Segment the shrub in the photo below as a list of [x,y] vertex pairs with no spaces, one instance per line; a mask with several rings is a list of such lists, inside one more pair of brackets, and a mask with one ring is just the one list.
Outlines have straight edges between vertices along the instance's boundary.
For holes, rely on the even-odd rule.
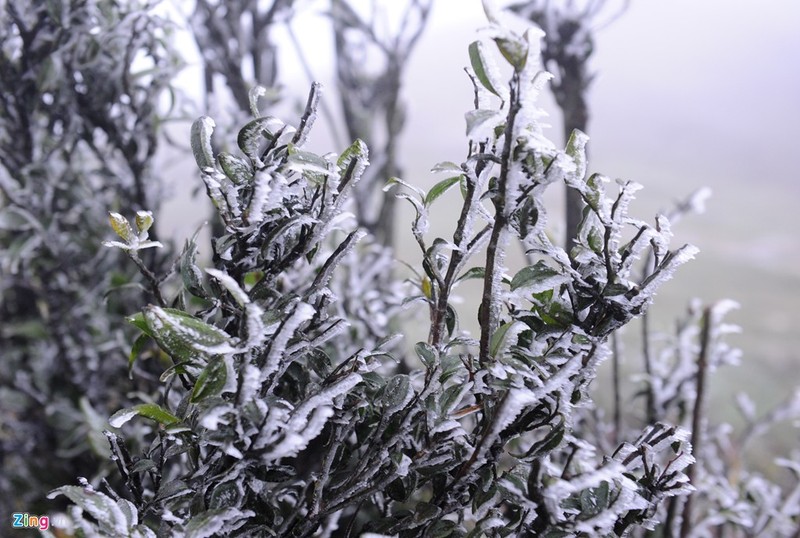
[[[114,413],[106,434],[126,491],[87,482],[53,491],[70,499],[72,522],[85,535],[288,536],[347,536],[365,533],[405,536],[589,536],[641,534],[660,525],[665,535],[722,525],[786,534],[797,516],[797,494],[785,496],[753,474],[740,490],[724,469],[723,432],[703,444],[702,403],[706,373],[731,355],[722,338],[722,306],[693,311],[673,347],[650,359],[645,385],[647,422],[636,428],[605,422],[588,393],[599,365],[611,354],[609,339],[648,308],[656,291],[696,250],[689,245],[670,251],[670,219],[660,215],[653,226],[627,215],[637,184],[620,181],[615,188],[599,173],[586,177],[585,134],[574,132],[563,152],[544,137],[535,98],[548,76],[539,71],[537,31],[518,36],[493,24],[490,32],[510,79],[503,83],[486,40],[469,47],[476,108],[466,113],[469,154],[462,164],[442,162],[433,169],[447,176],[426,193],[393,177],[416,212],[411,232],[421,250],[421,269],[403,303],[423,303],[430,319],[428,340],[414,344],[412,362],[389,328],[404,291],[385,287],[379,272],[391,269],[387,253],[356,227],[346,204],[368,164],[367,147],[358,140],[339,154],[316,155],[303,148],[315,118],[320,88],[313,86],[305,112],[296,128],[258,112],[258,89],[250,95],[255,118],[243,127],[237,139],[241,155],[212,154],[213,120],[203,117],[192,126],[192,147],[205,187],[226,229],[212,240],[212,268],[199,269],[195,240],[188,241],[176,266],[182,288],[172,295],[159,289],[164,278],[144,272],[166,303],[148,305],[129,319],[142,332],[131,357],[145,352],[165,360],[160,396]],[[569,253],[549,241],[542,192],[559,181],[579,191],[585,207],[574,247]],[[455,287],[468,278],[482,281],[477,339],[460,330],[452,300]],[[458,186],[463,200],[451,239],[427,237],[429,212],[445,192]],[[149,223],[143,214],[134,226],[114,213],[115,243],[144,268],[137,254]],[[503,260],[513,240],[523,243],[530,264],[508,274]],[[141,454],[132,455],[125,431],[133,424],[153,426]],[[702,447],[703,465],[694,461],[690,439]],[[644,257],[648,270],[642,275],[635,265]],[[392,361],[417,365],[408,373]]]
[[[536,32],[521,37],[495,27],[495,41],[512,72],[508,85],[501,83],[483,41],[470,46],[476,108],[467,114],[469,155],[463,164],[442,163],[435,169],[451,174],[426,194],[410,186],[401,195],[417,209],[412,232],[423,254],[419,297],[430,309],[430,338],[414,347],[422,366],[409,374],[390,374],[391,338],[365,338],[351,300],[345,309],[331,290],[342,270],[359,259],[362,235],[343,212],[347,198],[367,165],[367,148],[358,140],[338,156],[310,154],[302,147],[316,114],[317,87],[296,130],[271,117],[256,117],[239,132],[240,156],[211,153],[212,119],[202,118],[193,126],[192,147],[208,192],[227,230],[213,241],[213,267],[203,272],[195,265],[195,244],[188,242],[179,262],[184,285],[171,308],[150,304],[130,320],[172,361],[161,377],[165,385],[158,402],[148,402],[117,412],[109,421],[116,429],[138,414],[158,424],[141,458],[132,458],[118,433],[108,432],[115,460],[126,481],[129,499],[105,495],[87,484],[56,489],[77,503],[72,513],[86,532],[154,534],[147,525],[195,536],[260,533],[290,536],[330,535],[335,528],[404,535],[514,534],[617,533],[650,521],[662,498],[689,492],[683,469],[692,461],[686,431],[655,423],[608,454],[578,436],[574,428],[589,400],[587,390],[599,363],[608,356],[607,337],[646,308],[657,288],[695,252],[692,247],[668,251],[669,228],[661,218],[654,227],[628,217],[627,208],[637,185],[622,182],[616,195],[607,195],[607,179],[595,174],[584,182],[586,136],[576,131],[563,152],[543,137],[535,97],[546,78],[539,70]],[[569,255],[547,239],[541,193],[559,180],[579,189],[586,204],[577,245]],[[464,278],[483,279],[479,340],[459,332],[450,298],[455,285]],[[445,189],[460,185],[464,202],[451,240],[426,238],[428,211]],[[518,237],[536,262],[510,276],[504,274],[503,258],[510,238]],[[656,255],[655,271],[642,281],[634,280],[633,263],[650,244]],[[130,250],[136,237],[124,224],[116,228]],[[468,267],[473,257],[485,245],[487,253],[484,266]]]
[[[107,415],[128,401],[125,394],[134,389],[151,390],[155,386],[140,375],[135,386],[127,379],[125,361],[128,347],[123,318],[127,304],[146,301],[136,270],[115,253],[101,247],[100,240],[107,234],[108,210],[122,205],[154,209],[156,189],[150,171],[158,129],[157,104],[174,71],[174,57],[165,44],[166,24],[134,2],[122,4],[105,0],[46,2],[4,1],[0,22],[3,38],[0,53],[0,282],[0,346],[3,366],[0,370],[0,520],[9,521],[12,511],[42,512],[46,492],[80,474],[94,477],[109,473],[109,465],[98,470],[97,455],[106,461],[110,453],[102,433]],[[151,257],[153,265],[163,264],[163,258]],[[112,294],[106,294],[112,285],[120,288]]]

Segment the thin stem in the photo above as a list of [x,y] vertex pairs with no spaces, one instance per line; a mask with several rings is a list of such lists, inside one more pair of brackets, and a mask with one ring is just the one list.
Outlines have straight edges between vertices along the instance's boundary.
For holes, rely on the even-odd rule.
[[492,311],[496,301],[495,293],[496,283],[499,278],[499,262],[502,258],[503,248],[500,242],[507,223],[506,206],[507,188],[516,117],[521,107],[518,96],[519,86],[519,75],[515,71],[510,84],[509,108],[504,135],[504,143],[501,158],[501,166],[500,175],[497,181],[498,191],[494,198],[495,212],[494,223],[487,251],[482,299],[479,315],[481,332],[479,358],[480,365],[486,365],[489,361],[490,343],[497,321]]
[[[696,380],[696,398],[693,412],[691,441],[693,453],[695,457],[695,463],[689,466],[686,473],[690,485],[694,483],[697,465],[698,465],[703,441],[702,435],[706,390],[706,376],[708,368],[708,360],[712,320],[711,307],[707,307],[704,312],[702,323],[701,346],[697,362],[698,369]],[[692,524],[693,500],[694,495],[690,493],[684,505],[680,536],[684,538],[689,536]]]
[[621,432],[621,406],[620,369],[621,353],[618,333],[614,332],[611,337],[612,349],[612,369],[613,381],[614,403],[613,419],[614,427],[614,443],[618,445]]
[[158,277],[146,266],[136,252],[130,252],[129,256],[133,261],[141,273],[147,280],[150,286],[150,289],[159,305],[162,307],[168,306],[161,293]]

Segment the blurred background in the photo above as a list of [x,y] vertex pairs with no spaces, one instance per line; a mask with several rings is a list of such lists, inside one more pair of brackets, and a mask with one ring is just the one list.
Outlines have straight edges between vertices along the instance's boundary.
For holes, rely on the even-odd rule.
[[[794,156],[800,151],[796,130],[800,117],[800,4],[789,0],[731,2],[678,0],[670,2],[609,2],[593,22],[594,52],[587,64],[594,79],[588,90],[590,171],[643,184],[631,214],[649,220],[703,186],[713,191],[703,214],[688,216],[674,227],[676,245],[689,241],[700,248],[701,254],[661,291],[652,310],[653,327],[668,334],[691,298],[700,298],[706,305],[728,297],[742,306],[728,318],[743,329],[730,342],[743,350],[741,367],[723,369],[714,377],[711,417],[733,419],[733,394],[747,388],[762,411],[784,399],[800,381],[800,322],[800,243],[795,226],[800,188]],[[407,116],[398,147],[403,179],[426,190],[439,179],[429,169],[444,160],[460,162],[466,154],[464,113],[472,107],[472,87],[462,68],[469,65],[467,47],[487,24],[480,0],[434,0],[424,31],[407,59],[401,93]],[[282,98],[268,112],[291,121],[302,109],[312,77],[324,84],[326,106],[340,128],[341,117],[336,94],[334,35],[326,15],[327,3],[307,2],[286,24],[275,27]],[[206,197],[188,198],[200,184],[190,154],[171,147],[160,156],[174,196],[163,205],[160,220],[177,240],[190,235],[209,212],[197,210]],[[202,103],[203,73],[197,48],[187,35],[175,35],[188,62],[177,82],[191,102]],[[395,233],[398,259],[418,266],[420,258],[410,233],[411,210],[400,205]],[[341,151],[347,133],[335,131],[324,114],[312,135],[311,148],[320,152]],[[430,237],[450,234],[456,205],[442,203],[436,207]],[[540,101],[550,114],[550,138],[563,145],[561,113],[547,90]],[[563,234],[563,192],[553,186],[550,203],[552,233]],[[397,23],[403,3],[381,2],[387,27]],[[188,140],[188,121],[171,125],[173,139]],[[168,6],[178,21],[193,8],[188,3]],[[510,14],[504,21],[521,31],[530,24]],[[463,327],[475,329],[476,322],[465,317]],[[465,289],[464,302],[471,304],[471,290]],[[364,0],[362,7],[368,12],[373,4]],[[211,110],[216,118],[227,110]]]

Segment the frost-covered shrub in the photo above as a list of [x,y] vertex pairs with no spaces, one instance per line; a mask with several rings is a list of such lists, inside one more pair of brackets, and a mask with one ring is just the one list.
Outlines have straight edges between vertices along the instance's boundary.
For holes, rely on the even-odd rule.
[[[136,2],[117,2],[105,0],[42,2],[7,0],[0,9],[0,239],[0,485],[0,521],[9,522],[12,511],[43,513],[46,492],[78,475],[93,476],[107,474],[113,467],[97,465],[109,457],[108,446],[102,433],[107,415],[123,405],[130,390],[149,390],[155,386],[140,376],[134,386],[127,378],[125,359],[129,350],[126,334],[133,333],[123,319],[129,305],[146,301],[136,269],[122,256],[100,245],[108,230],[108,210],[123,206],[156,209],[155,189],[150,169],[158,132],[157,104],[174,71],[174,57],[166,45],[167,25]],[[106,294],[111,286],[120,286],[118,291]]]
[[[747,453],[754,440],[770,431],[777,424],[785,425],[800,418],[800,391],[796,391],[784,402],[761,416],[757,416],[755,405],[745,393],[738,396],[737,405],[746,425],[737,433],[730,425],[709,423],[706,410],[710,380],[718,368],[739,362],[739,351],[726,343],[725,336],[739,328],[724,321],[725,314],[738,305],[726,300],[704,307],[694,300],[677,324],[674,336],[657,346],[652,342],[645,346],[646,371],[638,377],[644,382],[641,416],[650,421],[658,420],[681,425],[692,431],[691,441],[696,462],[686,471],[696,489],[689,498],[674,498],[660,507],[658,517],[660,532],[675,536],[796,536],[800,515],[800,454],[796,450],[787,456],[774,458],[777,475],[769,479],[751,465]],[[622,424],[623,431],[635,420],[636,412],[628,414],[628,425]],[[587,435],[599,428],[586,428]]]
[[[55,490],[75,502],[71,516],[86,534],[340,536],[369,532],[403,536],[620,535],[638,526],[652,527],[662,501],[691,491],[684,469],[693,461],[687,430],[661,423],[649,424],[608,451],[579,430],[592,403],[586,391],[608,353],[608,336],[646,309],[658,287],[695,252],[692,246],[669,251],[669,223],[660,217],[653,227],[626,214],[636,184],[622,182],[612,191],[606,178],[596,174],[584,180],[586,136],[576,131],[565,150],[558,150],[543,134],[535,96],[548,77],[539,70],[538,33],[517,36],[493,25],[493,38],[511,74],[508,83],[501,80],[486,41],[469,46],[476,107],[467,114],[469,152],[466,161],[435,166],[449,176],[425,193],[395,178],[417,213],[411,230],[423,254],[417,295],[406,299],[428,305],[430,338],[413,346],[420,366],[408,373],[390,373],[401,350],[385,326],[398,299],[394,292],[370,288],[371,272],[357,267],[374,249],[346,212],[348,196],[367,166],[367,148],[358,140],[339,155],[318,156],[302,148],[317,111],[318,89],[313,87],[305,114],[295,129],[272,117],[261,117],[252,95],[254,118],[238,135],[239,155],[211,153],[212,119],[202,118],[193,126],[192,145],[207,191],[225,225],[225,233],[213,240],[213,267],[201,270],[195,262],[197,246],[189,240],[178,262],[184,288],[167,305],[148,305],[130,320],[143,332],[132,353],[147,351],[166,360],[161,397],[114,413],[107,437],[126,486],[124,495],[83,484]],[[586,205],[576,247],[569,253],[551,243],[545,231],[544,189],[561,181],[579,190]],[[468,277],[483,280],[478,339],[460,331],[451,298],[457,284]],[[446,189],[459,185],[463,202],[451,239],[427,237],[428,211]],[[158,425],[142,455],[132,456],[118,429],[136,417]],[[524,243],[532,264],[510,274],[504,264],[506,248],[515,236]],[[655,254],[654,270],[644,279],[635,278],[634,262],[650,248]],[[129,223],[118,221],[115,228],[129,251],[139,239]],[[485,247],[487,259],[480,266],[474,256]]]

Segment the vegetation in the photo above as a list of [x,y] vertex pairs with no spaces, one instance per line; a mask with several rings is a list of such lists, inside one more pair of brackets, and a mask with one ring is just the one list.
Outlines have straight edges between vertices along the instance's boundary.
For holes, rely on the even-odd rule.
[[[691,305],[671,340],[652,340],[647,323],[633,411],[622,414],[622,377],[615,373],[611,418],[593,401],[598,369],[610,357],[617,366],[622,352],[617,334],[646,313],[656,292],[697,250],[691,245],[670,248],[672,223],[701,204],[702,191],[650,224],[628,214],[638,184],[587,173],[586,135],[575,130],[562,150],[545,137],[536,98],[550,77],[540,66],[540,30],[517,35],[500,26],[490,5],[487,38],[469,45],[469,71],[475,107],[467,113],[467,158],[433,167],[443,178],[427,193],[389,174],[388,157],[371,173],[368,145],[359,138],[338,153],[314,154],[305,147],[321,107],[321,86],[314,84],[296,126],[263,111],[275,95],[258,86],[246,94],[251,117],[236,136],[237,153],[220,152],[212,118],[195,121],[190,138],[195,161],[218,222],[205,269],[196,234],[173,256],[154,234],[155,191],[149,169],[160,123],[155,108],[176,64],[165,37],[168,26],[145,10],[98,1],[52,4],[27,13],[9,2],[2,22],[15,42],[2,50],[3,96],[0,220],[4,367],[2,381],[3,510],[48,513],[65,506],[70,524],[58,531],[73,536],[594,536],[794,536],[800,528],[800,487],[783,488],[747,468],[741,454],[770,424],[800,415],[800,394],[761,418],[746,397],[738,402],[748,425],[741,436],[706,422],[704,406],[712,373],[738,356],[725,342],[724,314],[735,304]],[[419,259],[407,261],[414,275],[402,281],[383,236],[354,214],[362,187],[373,193],[376,177],[415,210],[410,235],[419,247]],[[550,239],[544,192],[559,183],[579,194],[582,215],[568,251]],[[429,218],[444,196],[460,202],[451,237],[430,237]],[[410,344],[394,331],[402,309],[424,313],[428,339]],[[338,1],[337,38],[369,28]],[[455,309],[457,288],[472,279],[482,286],[479,303]],[[212,64],[206,69],[244,79],[240,63]],[[506,254],[522,243],[528,264],[510,269]],[[466,312],[479,318],[478,335],[463,331],[458,318]],[[75,84],[56,84],[47,77],[52,67],[74,75]],[[199,1],[197,17],[215,18],[219,4]],[[778,463],[800,478],[800,458],[795,453]],[[267,44],[279,1],[257,33]],[[102,79],[87,100],[86,80],[101,80],[92,69],[117,73]],[[413,1],[408,9],[424,22],[429,3]],[[356,85],[352,49],[339,58]],[[418,32],[407,43],[395,51],[404,62]],[[152,63],[141,73],[132,58],[145,56]],[[36,504],[45,488],[54,487],[49,504]],[[399,104],[385,107],[387,122]],[[115,239],[105,233],[109,216]],[[114,71],[119,56],[130,60]]]
[[[152,161],[159,134],[158,105],[178,63],[168,44],[169,25],[135,2],[123,3],[104,0],[34,3],[11,0],[4,2],[0,22],[3,38],[0,56],[0,280],[0,347],[3,351],[0,372],[0,520],[9,522],[12,510],[44,513],[53,504],[44,500],[47,491],[79,475],[96,478],[107,474],[111,466],[97,464],[110,454],[102,432],[108,415],[128,401],[128,392],[153,390],[156,377],[140,372],[133,383],[127,378],[126,359],[129,351],[123,319],[127,303],[149,301],[134,266],[100,244],[108,229],[108,210],[119,208],[157,209],[158,184],[153,181]],[[146,257],[150,266],[159,271],[168,267],[164,254]]]

